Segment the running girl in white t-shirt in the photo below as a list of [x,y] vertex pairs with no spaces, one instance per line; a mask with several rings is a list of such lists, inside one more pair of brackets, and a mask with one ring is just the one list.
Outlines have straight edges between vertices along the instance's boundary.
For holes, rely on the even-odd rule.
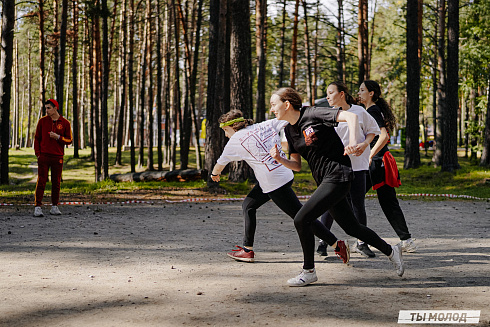
[[[289,122],[275,119],[269,120],[256,124],[250,119],[245,119],[240,110],[232,110],[220,117],[219,122],[229,140],[211,173],[212,181],[220,182],[220,174],[227,164],[232,161],[246,161],[253,170],[258,182],[245,199],[242,206],[245,222],[245,231],[243,247],[237,246],[236,250],[227,254],[232,258],[239,261],[254,262],[253,246],[256,227],[256,210],[271,199],[279,208],[293,219],[302,206],[291,187],[294,177],[293,172],[274,159],[269,153],[272,148],[277,149],[282,157],[286,157],[281,148],[281,140],[278,132]],[[336,249],[335,252],[346,264],[349,260],[349,252],[343,241],[339,240],[319,221],[314,221],[312,228],[315,235]]]

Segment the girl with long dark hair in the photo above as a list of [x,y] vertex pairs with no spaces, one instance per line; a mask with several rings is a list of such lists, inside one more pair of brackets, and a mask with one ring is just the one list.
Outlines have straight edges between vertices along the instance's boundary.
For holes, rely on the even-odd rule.
[[417,252],[417,247],[412,238],[407,226],[405,218],[396,196],[395,187],[399,187],[401,183],[396,162],[389,150],[387,145],[389,141],[389,133],[392,132],[396,125],[396,119],[389,104],[381,96],[381,89],[377,82],[370,80],[366,80],[361,84],[358,94],[361,103],[365,105],[367,111],[377,122],[382,133],[372,141],[370,153],[370,177],[366,181],[366,192],[372,187],[377,193],[378,200],[385,215],[401,241],[400,244],[403,252]]

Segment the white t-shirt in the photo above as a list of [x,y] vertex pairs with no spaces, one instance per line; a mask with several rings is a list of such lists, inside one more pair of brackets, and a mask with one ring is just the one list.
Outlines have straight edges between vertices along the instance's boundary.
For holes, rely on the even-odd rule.
[[279,131],[285,127],[289,122],[273,119],[254,124],[238,131],[230,138],[217,162],[219,164],[224,166],[233,161],[245,160],[253,170],[261,188],[265,194],[277,189],[284,185],[293,179],[293,172],[272,158],[269,151],[276,145],[281,152],[281,157],[287,157],[282,150]]
[[[358,117],[359,124],[358,133],[359,136],[357,142],[360,143],[364,141],[367,135],[372,133],[376,135],[380,135],[380,130],[378,125],[376,121],[363,107],[356,105],[352,105],[348,112],[355,113]],[[355,156],[352,154],[348,155],[351,161],[353,171],[360,171],[369,169],[369,164],[370,148],[368,145],[361,156]],[[349,133],[348,124],[345,122],[339,122],[338,126],[334,128],[346,147],[349,143]]]

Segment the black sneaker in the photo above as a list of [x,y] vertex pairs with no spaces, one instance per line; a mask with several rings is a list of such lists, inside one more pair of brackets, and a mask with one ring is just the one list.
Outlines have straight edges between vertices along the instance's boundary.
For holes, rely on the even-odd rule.
[[357,243],[354,251],[366,257],[372,258],[375,257],[375,253],[371,251],[367,244],[363,243],[361,244]]
[[327,249],[327,245],[325,243],[321,242],[320,242],[318,247],[316,251],[320,256],[328,256]]

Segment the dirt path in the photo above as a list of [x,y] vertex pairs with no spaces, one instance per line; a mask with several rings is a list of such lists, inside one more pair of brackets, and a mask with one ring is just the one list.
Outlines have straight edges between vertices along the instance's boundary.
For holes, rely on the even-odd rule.
[[[410,200],[401,202],[408,219],[409,226],[420,247],[419,253],[404,256],[408,268],[402,279],[398,277],[387,258],[377,251],[375,259],[365,259],[353,253],[349,266],[332,256],[317,259],[318,282],[305,288],[289,288],[285,281],[299,272],[302,260],[300,245],[291,220],[270,203],[260,210],[255,247],[257,260],[254,264],[235,262],[225,255],[236,244],[241,244],[242,228],[241,203],[198,203],[155,205],[116,205],[62,206],[63,217],[32,218],[33,207],[22,206],[0,207],[0,326],[98,326],[276,326],[396,326],[399,310],[423,310],[440,309],[481,310],[480,326],[490,326],[490,202],[454,201],[426,202]],[[391,244],[398,241],[375,200],[370,198],[367,202],[368,224]],[[334,231],[340,239],[347,237],[335,224]]]

